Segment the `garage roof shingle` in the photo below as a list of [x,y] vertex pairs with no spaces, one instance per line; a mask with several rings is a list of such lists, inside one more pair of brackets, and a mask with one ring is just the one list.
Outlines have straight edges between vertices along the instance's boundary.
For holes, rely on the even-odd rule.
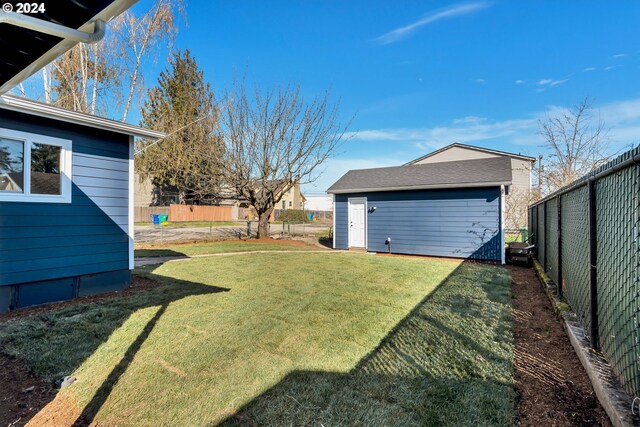
[[421,189],[476,187],[510,185],[512,180],[511,161],[509,157],[497,157],[491,158],[391,167],[357,170],[351,170],[344,175],[327,190],[328,193],[352,193],[372,191],[387,191]]

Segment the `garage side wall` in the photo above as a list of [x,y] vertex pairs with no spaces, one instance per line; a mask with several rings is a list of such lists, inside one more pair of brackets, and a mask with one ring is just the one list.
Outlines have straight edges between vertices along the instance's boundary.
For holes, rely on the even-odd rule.
[[[379,192],[335,195],[335,212],[336,218],[336,249],[348,249],[348,231],[347,214],[349,197],[366,197],[369,211],[367,217],[368,251],[492,260],[501,261],[500,210],[500,189],[496,187],[488,188]],[[384,244],[388,237],[392,240],[390,245]]]

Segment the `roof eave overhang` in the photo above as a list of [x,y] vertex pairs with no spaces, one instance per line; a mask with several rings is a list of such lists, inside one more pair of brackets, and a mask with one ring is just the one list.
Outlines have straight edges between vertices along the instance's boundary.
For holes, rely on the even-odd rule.
[[129,135],[142,138],[155,139],[160,139],[166,137],[165,133],[142,128],[125,123],[88,114],[65,109],[21,98],[8,95],[0,96],[0,109],[4,109],[47,118],[54,119],[66,122],[100,129]]
[[442,148],[432,152],[419,158],[412,160],[402,165],[403,166],[408,166],[413,165],[418,162],[431,157],[453,147],[460,147],[477,151],[489,153],[503,156],[515,158],[521,160],[526,160],[532,163],[534,163],[537,159],[533,157],[512,153],[478,147],[460,143],[452,143]]
[[[0,87],[0,95],[4,94],[38,71],[75,46],[78,42],[71,40],[63,39],[52,48],[10,79]],[[100,20],[107,22],[125,11],[139,0],[114,0],[112,3],[95,16],[88,22],[77,29],[84,32],[92,32],[94,26],[93,21]]]
[[507,186],[513,183],[510,181],[496,181],[494,182],[484,182],[462,183],[439,184],[407,186],[372,188],[343,189],[331,190],[332,189],[327,190],[327,194],[344,194],[353,193],[376,192],[395,191],[418,190],[445,189],[458,188],[497,187],[503,185]]

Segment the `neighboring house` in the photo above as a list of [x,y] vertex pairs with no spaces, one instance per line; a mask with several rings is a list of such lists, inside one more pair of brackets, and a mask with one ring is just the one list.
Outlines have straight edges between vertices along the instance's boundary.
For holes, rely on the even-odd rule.
[[[160,190],[153,185],[150,179],[141,180],[137,173],[134,180],[134,198],[136,207],[165,206],[178,203],[178,199],[177,192],[168,188]],[[239,195],[229,186],[222,186],[217,195],[212,195],[196,200],[188,200],[188,204],[214,205],[247,208],[249,207],[248,201]],[[306,200],[300,189],[300,184],[297,183],[288,190],[282,194],[282,198],[275,208],[284,210],[289,209],[304,209],[304,204]]]
[[301,191],[299,182],[296,182],[292,187],[283,194],[279,204],[276,205],[276,209],[280,209],[285,210],[290,209],[303,210],[306,198]]
[[[134,207],[168,206],[171,204],[179,204],[179,198],[178,191],[174,188],[169,187],[165,188],[161,188],[154,186],[150,178],[141,179],[137,171],[134,175]],[[199,196],[196,198],[191,194],[187,194],[186,199],[186,204],[203,205],[210,205],[248,207],[247,201],[237,196],[235,191],[227,186],[222,186],[218,195]]]
[[333,247],[337,249],[364,249],[369,251],[491,260],[504,262],[504,217],[503,213],[505,188],[512,184],[512,165],[509,157],[499,156],[491,158],[407,165],[403,166],[349,171],[327,190],[334,198],[334,236]]
[[[44,26],[34,25],[42,31],[57,31],[58,37],[20,27],[21,17],[15,18],[15,24],[0,24],[0,116],[0,311],[123,289],[129,286],[133,261],[133,168],[134,136],[155,139],[164,137],[163,133],[143,129],[120,122],[68,110],[4,94],[27,77],[76,44],[79,35],[73,28],[88,31],[93,30],[95,20],[107,21],[128,8],[134,1],[100,1],[76,0],[47,5],[47,14],[41,18],[57,23]],[[64,38],[70,32],[74,40]]]
[[505,218],[506,228],[513,229],[527,226],[527,207],[530,203],[531,191],[531,180],[533,165],[536,159],[532,157],[457,143],[453,143],[445,147],[405,164],[404,166],[466,160],[505,157],[510,158],[512,173],[512,184],[509,188],[505,200]]
[[155,193],[155,189],[150,179],[149,178],[141,179],[140,175],[136,172],[134,172],[134,179],[133,183],[134,189],[134,207],[145,207],[156,206],[157,204]]

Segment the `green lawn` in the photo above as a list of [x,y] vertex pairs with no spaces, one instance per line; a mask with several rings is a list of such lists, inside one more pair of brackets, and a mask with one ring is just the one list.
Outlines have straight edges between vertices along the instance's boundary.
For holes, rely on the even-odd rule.
[[95,421],[99,425],[312,425],[316,426],[387,425],[511,425],[514,421],[512,322],[510,311],[510,279],[508,271],[499,267],[442,260],[375,256],[365,254],[298,253],[202,258],[139,269],[138,274],[160,280],[163,285],[152,290],[95,303],[72,306],[0,324],[0,350],[24,360],[36,374],[51,379],[72,373],[79,381],[59,393],[55,400],[75,403],[85,422]]
[[226,241],[207,243],[186,244],[158,246],[142,249],[135,249],[134,254],[135,257],[183,256],[204,255],[209,254],[239,252],[274,251],[293,251],[320,250],[323,248],[309,245],[293,245],[285,241],[280,243],[276,240],[267,243],[251,241],[239,241]]

